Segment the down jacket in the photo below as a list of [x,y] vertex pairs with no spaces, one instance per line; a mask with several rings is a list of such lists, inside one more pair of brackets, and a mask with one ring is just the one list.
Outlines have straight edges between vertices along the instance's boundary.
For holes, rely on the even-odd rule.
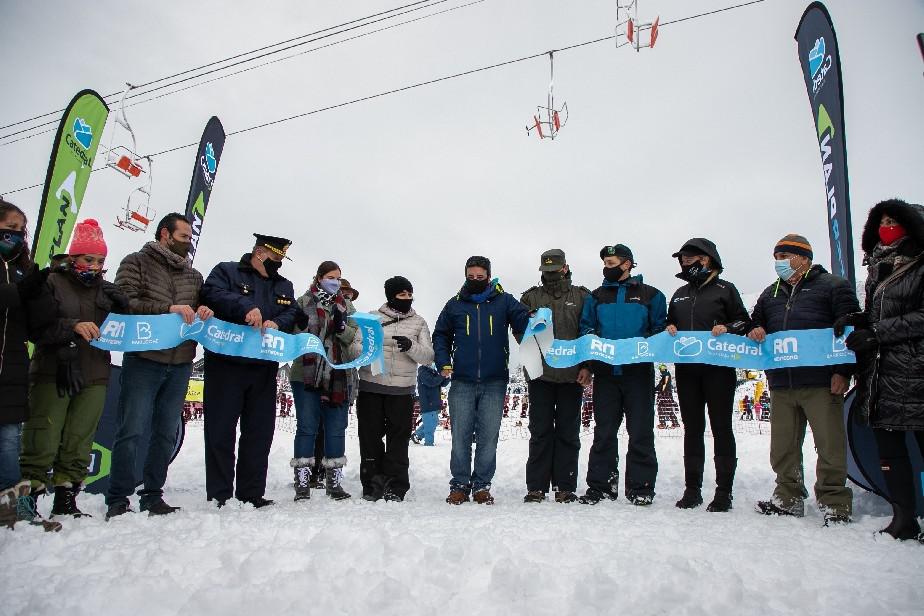
[[[384,374],[373,375],[371,366],[364,366],[359,369],[360,390],[382,391],[374,388],[365,387],[364,382],[391,388],[400,388],[406,391],[398,392],[413,394],[417,380],[418,365],[429,365],[434,359],[430,330],[424,318],[411,309],[407,314],[397,312],[385,304],[371,314],[380,316],[384,333],[383,352]],[[406,336],[413,344],[407,352],[401,352],[392,336]],[[358,357],[362,350],[362,335],[353,338],[351,357]]]
[[[751,328],[761,326],[769,335],[780,331],[830,328],[839,317],[860,309],[855,291],[847,280],[829,273],[820,265],[815,264],[794,287],[779,279],[765,289],[759,297],[752,312]],[[768,382],[771,389],[786,389],[816,387],[830,387],[832,375],[836,373],[849,378],[855,367],[852,363],[834,366],[818,366],[766,370]]]
[[924,251],[924,206],[893,200],[880,203],[872,209],[865,225],[861,245],[868,257],[879,243],[878,229],[882,214],[887,213],[905,227],[908,233],[898,249],[906,261],[882,280],[868,279],[865,308],[870,325],[877,335],[880,345],[877,355],[858,359],[859,369],[857,399],[860,415],[876,428],[903,430],[924,430]]
[[102,324],[109,312],[116,311],[108,289],[116,289],[112,283],[97,278],[90,286],[80,282],[70,270],[50,272],[47,284],[51,291],[56,314],[53,324],[36,335],[36,346],[30,369],[31,382],[55,383],[57,372],[57,351],[62,346],[76,341],[81,374],[86,385],[108,385],[110,372],[110,352],[93,347],[73,331],[77,322],[93,322],[98,326]]
[[[140,251],[127,255],[120,264],[114,282],[128,298],[132,314],[166,314],[172,305],[190,305],[195,311],[199,306],[199,297],[203,281],[202,275],[190,265],[186,258],[178,256],[154,240],[144,245]],[[193,341],[188,341],[172,349],[136,353],[139,357],[164,364],[181,364],[193,362],[197,344]]]

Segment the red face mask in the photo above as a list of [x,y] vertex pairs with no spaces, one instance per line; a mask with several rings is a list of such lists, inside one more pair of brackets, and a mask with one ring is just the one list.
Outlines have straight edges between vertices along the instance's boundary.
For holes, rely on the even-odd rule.
[[895,225],[891,226],[879,226],[879,237],[882,243],[887,246],[892,244],[906,236],[906,229],[901,225]]

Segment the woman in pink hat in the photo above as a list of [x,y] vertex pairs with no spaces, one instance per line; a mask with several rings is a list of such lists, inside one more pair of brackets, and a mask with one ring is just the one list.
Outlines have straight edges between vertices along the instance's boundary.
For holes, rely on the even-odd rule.
[[54,490],[52,516],[67,515],[78,517],[85,515],[77,508],[76,499],[86,477],[93,438],[104,406],[110,370],[110,356],[108,352],[90,346],[88,342],[100,336],[99,328],[109,312],[127,312],[127,300],[113,284],[103,280],[107,247],[97,221],[88,219],[76,224],[67,257],[48,275],[47,284],[51,291],[55,317],[53,324],[38,335],[30,373],[30,416],[24,426],[20,462],[22,477],[31,483],[31,505],[34,509],[37,498],[45,492],[49,473]]

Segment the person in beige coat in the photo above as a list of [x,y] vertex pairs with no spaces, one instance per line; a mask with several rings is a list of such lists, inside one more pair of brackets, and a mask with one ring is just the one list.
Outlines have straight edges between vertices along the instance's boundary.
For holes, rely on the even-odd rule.
[[[360,476],[365,500],[376,501],[383,498],[388,501],[402,502],[410,486],[408,474],[408,446],[412,428],[413,401],[418,365],[429,365],[434,359],[430,330],[425,320],[412,309],[413,287],[409,280],[401,276],[394,276],[384,283],[386,303],[373,313],[381,316],[384,333],[383,363],[385,372],[376,375],[375,366],[363,366],[359,372],[359,392],[357,400],[358,431],[361,457]],[[354,346],[360,343],[355,339]]]

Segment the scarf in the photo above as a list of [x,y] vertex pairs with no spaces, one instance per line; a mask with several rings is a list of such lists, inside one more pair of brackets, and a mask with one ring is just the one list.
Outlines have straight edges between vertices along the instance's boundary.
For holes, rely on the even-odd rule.
[[[347,385],[347,371],[332,369],[328,363],[315,354],[307,354],[301,357],[305,376],[305,389],[319,389],[322,401],[335,407],[346,403],[348,394]],[[342,354],[341,345],[333,329],[333,319],[334,311],[340,311],[346,320],[346,302],[341,293],[333,294],[328,293],[314,282],[309,290],[315,301],[315,311],[317,318],[317,331],[313,331],[321,340],[329,359],[334,363],[342,363]],[[316,374],[315,379],[311,380],[307,378],[307,374]]]
[[871,297],[882,282],[888,278],[894,271],[907,263],[914,261],[919,256],[911,256],[907,254],[908,250],[902,248],[913,248],[907,235],[889,246],[879,242],[867,256],[864,261],[867,265],[868,276],[866,283],[866,291],[867,297]]

